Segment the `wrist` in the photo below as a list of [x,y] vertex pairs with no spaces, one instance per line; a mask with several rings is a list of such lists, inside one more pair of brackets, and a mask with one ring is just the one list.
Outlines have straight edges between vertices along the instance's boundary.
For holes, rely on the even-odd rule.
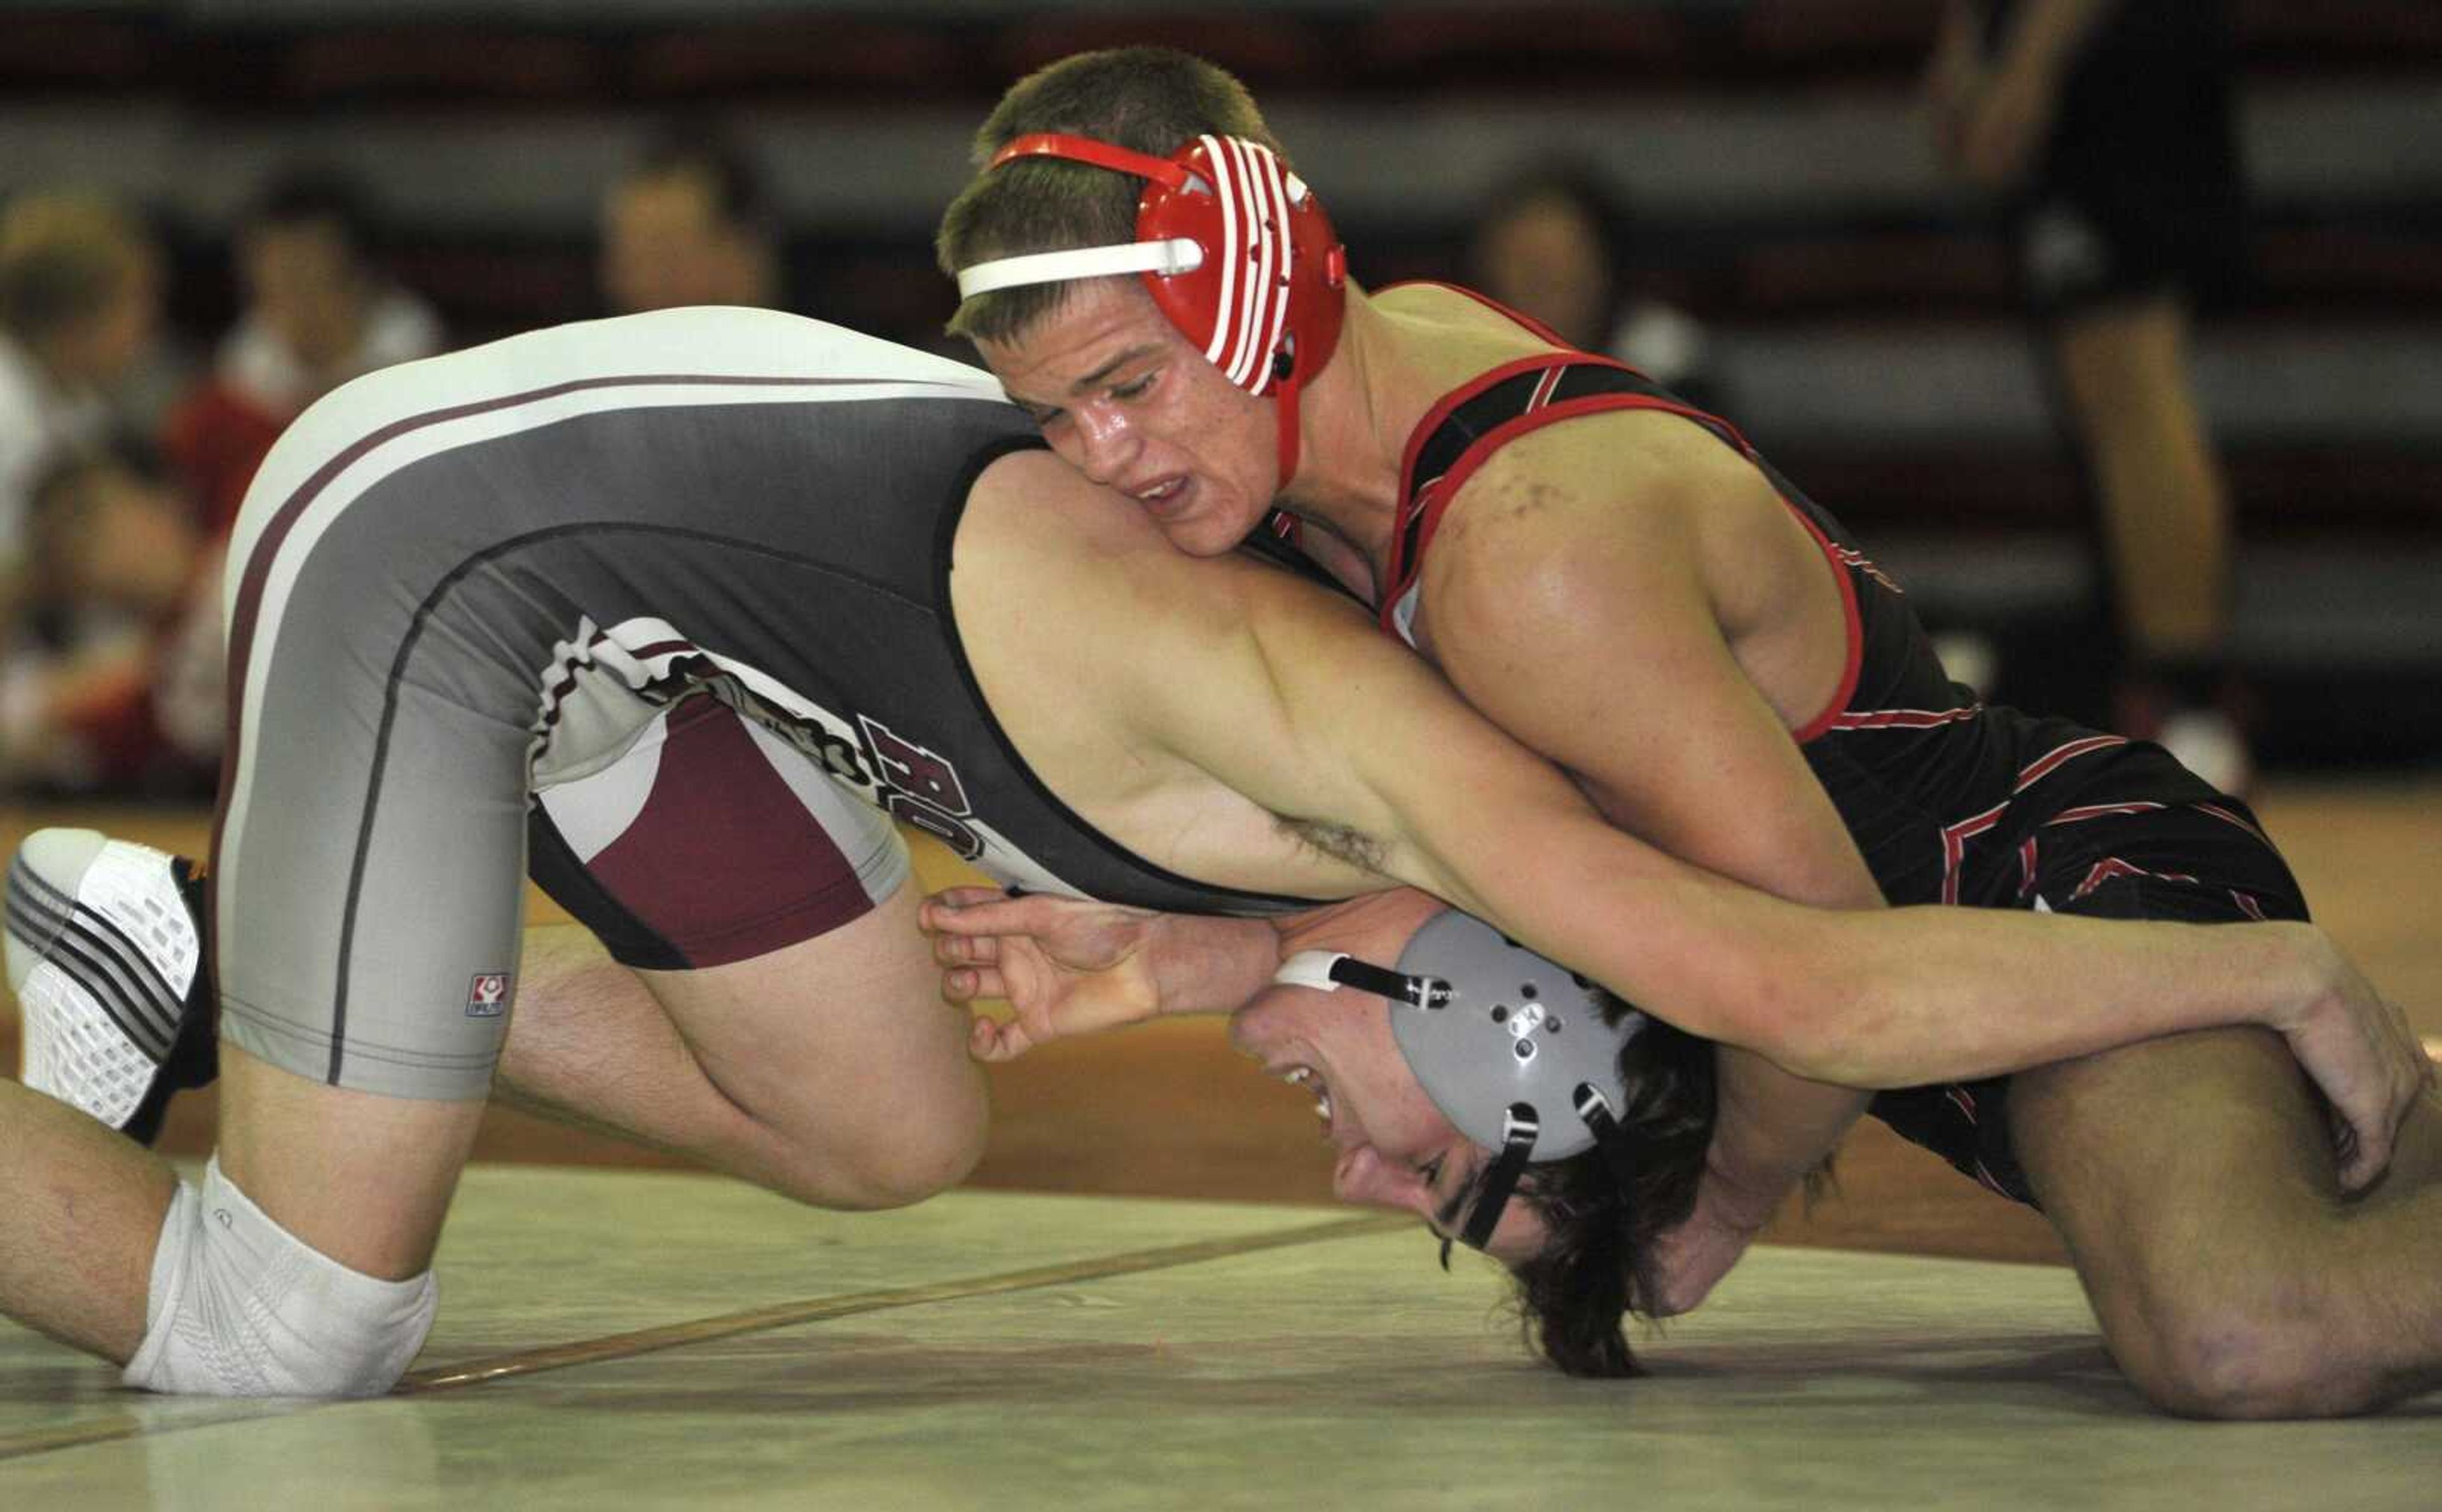
[[1152,1011],[1157,1015],[1229,1012],[1242,1006],[1268,985],[1281,956],[1278,933],[1266,920],[1166,914],[1157,916],[1149,926],[1145,956],[1150,964],[1156,1000]]
[[2284,920],[2273,924],[2285,970],[2267,975],[2288,985],[2280,1003],[2265,1019],[2267,1027],[2287,1034],[2315,1019],[2345,994],[2345,959],[2323,930],[2311,924]]

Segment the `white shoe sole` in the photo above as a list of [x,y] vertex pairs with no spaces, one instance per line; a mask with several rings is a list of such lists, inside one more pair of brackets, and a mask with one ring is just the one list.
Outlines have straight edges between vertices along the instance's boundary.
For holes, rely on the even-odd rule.
[[144,1100],[174,1043],[201,956],[200,941],[165,852],[86,830],[46,829],[27,837],[8,873],[5,965],[22,1015],[21,1081],[115,1127],[124,1127]]

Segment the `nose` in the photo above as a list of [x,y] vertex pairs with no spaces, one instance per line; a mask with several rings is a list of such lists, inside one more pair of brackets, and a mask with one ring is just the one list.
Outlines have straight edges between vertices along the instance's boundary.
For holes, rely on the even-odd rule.
[[1379,1161],[1369,1148],[1359,1147],[1344,1153],[1335,1167],[1333,1175],[1333,1193],[1336,1199],[1344,1203],[1359,1205],[1374,1205],[1378,1202],[1377,1193],[1380,1172]]
[[1095,483],[1108,485],[1123,481],[1140,444],[1126,417],[1099,405],[1079,405],[1071,410],[1080,453],[1075,465]]
[[1406,1180],[1370,1146],[1358,1146],[1345,1153],[1334,1170],[1334,1197],[1343,1203],[1401,1211],[1420,1211],[1413,1195],[1419,1185],[1412,1176]]

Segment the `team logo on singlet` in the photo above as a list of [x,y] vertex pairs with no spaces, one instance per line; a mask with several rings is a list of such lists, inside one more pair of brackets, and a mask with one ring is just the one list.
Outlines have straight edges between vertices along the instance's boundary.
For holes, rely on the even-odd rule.
[[471,979],[465,1015],[472,1017],[499,1017],[505,1011],[508,999],[509,975],[503,973],[476,974]]
[[[988,850],[964,784],[950,760],[861,712],[838,713],[824,707],[802,692],[742,662],[704,650],[663,621],[639,617],[604,631],[586,619],[574,636],[556,647],[552,663],[542,673],[533,752],[539,756],[556,731],[586,721],[587,667],[596,667],[653,706],[697,691],[707,692],[821,764],[832,778],[895,820],[936,836],[965,860],[975,861]],[[623,722],[615,710],[601,723],[614,730]]]
[[902,738],[875,720],[860,715],[857,721],[865,739],[865,747],[884,788],[881,806],[895,819],[938,837],[967,861],[981,856],[984,843],[966,821],[973,812],[954,765],[935,753]]

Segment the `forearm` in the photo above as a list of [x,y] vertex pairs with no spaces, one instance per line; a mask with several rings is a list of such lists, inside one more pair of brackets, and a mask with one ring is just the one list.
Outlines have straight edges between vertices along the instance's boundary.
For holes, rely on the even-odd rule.
[[1753,1052],[1724,1046],[1717,1049],[1717,1117],[1709,1161],[1711,1168],[1745,1191],[1771,1191],[1773,1200],[1791,1184],[1822,1166],[1869,1103],[1870,1093],[1797,1077]]
[[[1841,912],[1797,906],[1664,859],[1592,817],[1547,810],[1539,817],[1513,811],[1502,830],[1502,854],[1535,857],[1532,865],[1453,866],[1428,858],[1431,886],[1533,947],[1600,980],[1630,1000],[1689,1031],[1759,1053],[1796,1077],[1855,1088],[1889,1088],[1995,1076],[2186,1029],[2250,1024],[2287,1029],[2337,990],[2339,958],[2320,932],[2305,924],[2196,925],[1935,906]],[[1464,857],[1464,848],[1445,845],[1436,856]]]
[[2287,1030],[2339,990],[2339,958],[2325,937],[2311,925],[2285,922],[2222,925],[2040,916],[2019,911],[1918,906],[1882,916],[1831,916],[1823,958],[1847,961],[1852,974],[1835,1018],[1804,1030],[1801,1074],[1856,1086],[1891,1087],[2004,1074],[2163,1035],[2205,1029],[2251,1025]]
[[1290,920],[1235,919],[1195,915],[1160,915],[1153,923],[1147,945],[1147,960],[1156,993],[1156,1014],[1230,1013],[1269,985],[1285,953],[1282,942]]

